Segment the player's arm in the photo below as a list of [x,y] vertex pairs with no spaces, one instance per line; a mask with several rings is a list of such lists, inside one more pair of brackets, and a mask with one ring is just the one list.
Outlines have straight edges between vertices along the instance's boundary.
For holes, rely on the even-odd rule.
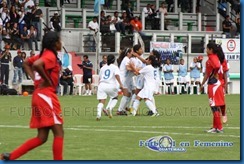
[[23,68],[24,66],[25,71],[30,77],[34,82],[35,76],[34,78],[34,73],[32,67],[32,63],[30,62],[31,58],[28,58],[27,60],[26,58],[23,64]]
[[139,71],[135,66],[133,62],[129,62],[128,66],[129,66],[132,72],[136,75],[140,74],[139,73]]
[[43,87],[50,86],[52,85],[52,81],[51,80],[47,75],[45,72],[44,67],[45,65],[42,59],[40,58],[36,60],[33,64],[33,66],[32,66],[35,71],[39,73],[39,74],[42,78],[43,80],[44,78],[44,82],[43,86],[45,86]]
[[121,91],[123,88],[122,81],[121,83],[120,76],[117,74],[116,73],[115,77],[118,82],[120,86]]
[[147,60],[146,60],[140,56],[136,53],[132,53],[134,54],[132,55],[136,57],[144,63],[147,64]]

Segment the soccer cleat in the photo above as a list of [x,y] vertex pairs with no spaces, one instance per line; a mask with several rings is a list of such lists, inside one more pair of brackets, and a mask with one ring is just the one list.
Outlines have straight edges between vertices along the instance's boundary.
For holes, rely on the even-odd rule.
[[224,125],[225,124],[227,123],[227,116],[226,115],[222,117]]
[[117,115],[123,115],[127,116],[127,115],[126,111],[117,111]]
[[11,160],[9,159],[10,157],[10,153],[3,153],[1,154],[0,155],[0,160]]
[[216,133],[223,133],[223,129],[219,130],[220,129],[216,129]]
[[131,116],[136,116],[136,111],[134,109],[131,114],[133,115]]
[[147,115],[152,116],[153,114],[153,112],[151,110],[147,112]]
[[211,129],[205,131],[208,133],[217,133],[217,130],[215,128],[211,128]]
[[151,115],[151,117],[156,117],[160,115],[157,113],[153,113],[155,114]]
[[101,119],[101,117],[97,117],[96,120],[96,121],[100,121]]
[[108,114],[108,110],[104,109],[102,111],[104,112],[105,116],[106,116],[110,115]]

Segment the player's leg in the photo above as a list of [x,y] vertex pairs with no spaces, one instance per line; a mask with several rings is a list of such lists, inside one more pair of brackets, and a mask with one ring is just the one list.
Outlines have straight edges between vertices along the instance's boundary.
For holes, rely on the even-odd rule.
[[64,134],[63,125],[61,124],[56,124],[52,126],[51,129],[53,133],[54,137],[53,144],[53,159],[56,160],[62,160],[63,158],[63,144]]
[[29,151],[41,145],[47,141],[48,136],[49,132],[49,128],[40,128],[39,127],[37,136],[28,140],[20,146],[10,153],[5,153],[1,154],[0,159],[5,160],[13,160],[17,159],[28,152]]

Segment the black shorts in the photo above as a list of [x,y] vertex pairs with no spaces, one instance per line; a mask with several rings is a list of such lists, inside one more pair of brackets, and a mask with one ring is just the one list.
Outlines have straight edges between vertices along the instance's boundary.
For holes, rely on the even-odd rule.
[[[87,84],[88,83],[92,83],[92,75],[88,75],[87,77],[87,75],[83,75],[83,83]],[[90,78],[90,82],[89,80]]]

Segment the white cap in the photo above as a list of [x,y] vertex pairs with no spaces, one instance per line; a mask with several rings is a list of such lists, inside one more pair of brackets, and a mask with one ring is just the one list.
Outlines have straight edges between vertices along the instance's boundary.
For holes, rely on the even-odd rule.
[[54,14],[58,14],[58,11],[55,11]]
[[71,71],[72,71],[72,66],[69,65],[67,68]]

